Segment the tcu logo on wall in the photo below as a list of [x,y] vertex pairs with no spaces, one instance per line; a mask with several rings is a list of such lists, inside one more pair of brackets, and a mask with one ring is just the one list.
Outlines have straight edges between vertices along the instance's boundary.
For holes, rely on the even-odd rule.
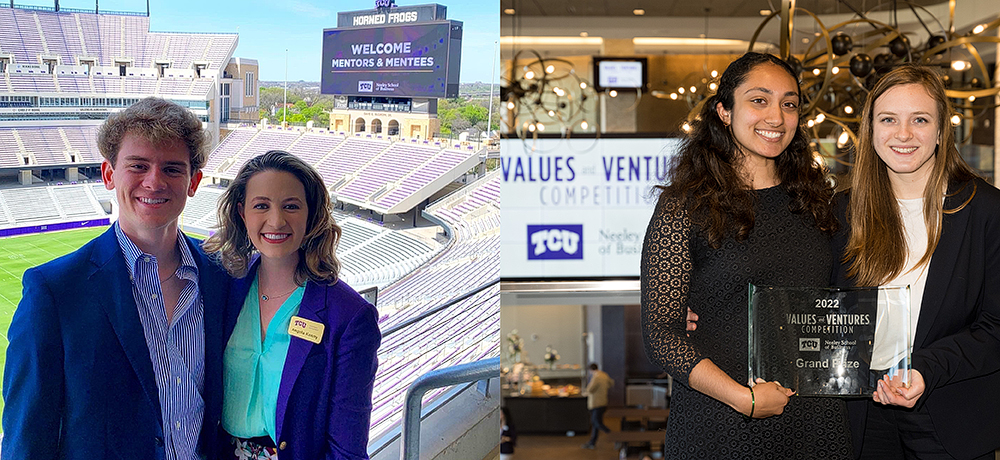
[[373,81],[359,81],[358,84],[358,91],[361,92],[373,92]]
[[582,236],[582,225],[527,225],[528,241],[528,260],[569,259],[583,259]]

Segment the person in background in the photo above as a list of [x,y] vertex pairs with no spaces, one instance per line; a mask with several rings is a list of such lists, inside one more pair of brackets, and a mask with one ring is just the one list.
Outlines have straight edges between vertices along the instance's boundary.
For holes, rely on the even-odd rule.
[[1000,384],[1000,191],[977,176],[958,153],[950,121],[952,109],[940,79],[932,68],[904,65],[884,75],[868,95],[863,109],[850,190],[836,198],[842,229],[833,240],[837,259],[833,281],[838,286],[911,286],[910,323],[894,325],[913,338],[908,387],[898,378],[880,380],[871,400],[852,400],[848,405],[856,452],[861,458],[992,459],[1000,443],[1000,398],[995,397]]
[[220,443],[227,458],[250,459],[366,459],[374,379],[377,368],[376,352],[381,339],[376,309],[339,278],[340,266],[335,253],[342,229],[334,222],[328,192],[317,170],[289,152],[273,150],[247,161],[220,200],[219,219],[221,229],[205,243],[206,252],[216,253],[222,265],[236,278],[229,297],[229,337],[224,356],[224,402],[221,426],[232,437]]
[[199,118],[181,106],[158,98],[147,98],[108,118],[98,133],[98,146],[102,154],[101,177],[106,188],[115,192],[120,217],[107,231],[74,252],[24,272],[23,297],[11,321],[3,382],[3,459],[197,459],[211,456],[222,407],[221,390],[224,306],[230,278],[202,253],[199,244],[179,231],[177,222],[188,197],[194,196],[200,181],[209,143]]
[[599,366],[595,363],[591,363],[589,367],[588,373],[590,380],[585,391],[587,395],[587,406],[591,415],[591,435],[588,443],[582,445],[581,448],[591,449],[595,448],[600,430],[607,433],[611,430],[603,424],[603,418],[607,408],[608,402],[608,393],[614,385],[614,380],[606,373],[599,370]]
[[[769,458],[801,458],[850,459],[850,442],[844,402],[833,398],[790,397],[794,392],[777,382],[751,381],[747,371],[748,310],[748,283],[784,286],[828,286],[833,258],[829,239],[837,224],[830,203],[833,192],[823,167],[815,162],[799,117],[801,98],[797,76],[788,64],[773,55],[749,52],[730,64],[720,78],[717,92],[705,104],[674,161],[647,230],[641,260],[641,314],[646,355],[675,379],[667,424],[666,459]],[[689,306],[697,315],[697,333],[686,331]]]
[[500,408],[501,413],[500,428],[501,428],[500,449],[500,460],[509,460],[513,459],[514,449],[516,445],[517,435],[515,426],[509,412],[505,406]]

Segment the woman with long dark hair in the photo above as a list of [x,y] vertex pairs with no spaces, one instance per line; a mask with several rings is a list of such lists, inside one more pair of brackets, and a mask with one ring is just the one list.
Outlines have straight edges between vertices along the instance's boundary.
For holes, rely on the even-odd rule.
[[[750,382],[747,370],[748,283],[791,286],[825,286],[829,283],[832,258],[829,235],[837,225],[829,203],[834,193],[808,147],[808,139],[799,124],[800,92],[796,76],[786,63],[768,54],[748,53],[732,63],[722,75],[717,93],[709,98],[676,157],[646,233],[641,265],[642,321],[646,354],[675,378],[666,441],[667,458],[848,458],[851,450],[843,402],[835,399],[795,397],[779,382]],[[685,318],[689,307],[698,312],[698,330],[687,336]]]

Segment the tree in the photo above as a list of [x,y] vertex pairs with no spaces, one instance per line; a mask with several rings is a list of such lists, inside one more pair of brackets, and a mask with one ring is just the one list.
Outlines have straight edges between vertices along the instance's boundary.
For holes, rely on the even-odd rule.
[[[284,100],[284,87],[261,87],[259,93],[259,107],[266,112],[269,117],[272,109],[280,109],[280,106]],[[289,89],[287,96],[288,103],[294,104],[302,100],[302,97]]]
[[477,103],[475,104],[465,105],[459,109],[459,113],[462,119],[468,122],[468,126],[472,126],[477,124],[480,122],[486,122],[488,115],[488,109]]

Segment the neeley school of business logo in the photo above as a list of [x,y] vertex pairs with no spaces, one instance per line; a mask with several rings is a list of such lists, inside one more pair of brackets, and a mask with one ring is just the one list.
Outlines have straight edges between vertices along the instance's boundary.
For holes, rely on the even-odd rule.
[[527,225],[528,260],[550,260],[583,259],[583,249],[582,244],[583,224],[569,224],[567,225]]
[[358,84],[358,92],[373,92],[374,86],[373,81],[359,81]]

